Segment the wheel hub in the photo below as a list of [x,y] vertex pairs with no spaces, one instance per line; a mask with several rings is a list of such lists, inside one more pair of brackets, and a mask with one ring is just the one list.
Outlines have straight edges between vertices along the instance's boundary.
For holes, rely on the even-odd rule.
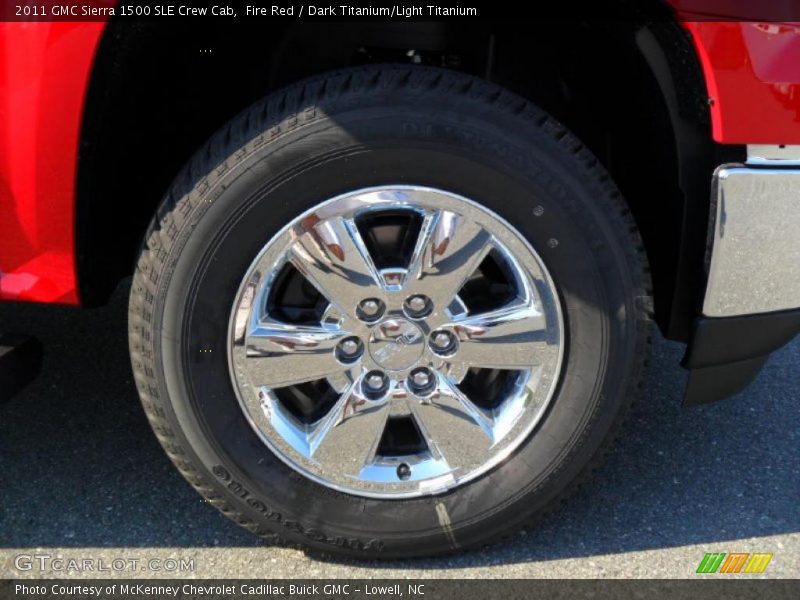
[[430,188],[394,186],[360,190],[320,203],[287,225],[264,246],[244,277],[231,314],[229,359],[232,381],[244,413],[257,435],[285,464],[318,483],[343,492],[378,498],[417,497],[452,489],[496,467],[531,434],[549,402],[561,371],[563,324],[556,290],[541,260],[520,233],[492,211],[461,196]]
[[391,371],[400,371],[414,366],[422,357],[425,347],[424,341],[425,337],[420,327],[405,319],[388,318],[376,325],[372,330],[368,346],[371,357],[379,367]]

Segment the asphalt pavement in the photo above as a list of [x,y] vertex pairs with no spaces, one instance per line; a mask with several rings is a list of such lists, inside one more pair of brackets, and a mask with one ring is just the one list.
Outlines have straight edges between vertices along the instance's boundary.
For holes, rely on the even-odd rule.
[[52,558],[90,560],[95,569],[118,558],[128,561],[124,570],[101,573],[106,576],[274,577],[694,577],[696,567],[706,552],[763,552],[775,554],[763,576],[800,578],[800,340],[775,353],[755,383],[738,397],[713,405],[684,409],[679,405],[686,375],[678,365],[683,347],[658,339],[644,391],[619,440],[596,476],[561,508],[507,542],[480,551],[449,558],[382,563],[355,563],[309,556],[296,549],[255,538],[202,501],[163,455],[141,410],[129,367],[126,336],[126,288],[122,286],[108,307],[91,310],[0,303],[0,330],[36,334],[46,347],[42,375],[13,400],[0,406],[0,577],[98,576],[97,571],[53,569]]

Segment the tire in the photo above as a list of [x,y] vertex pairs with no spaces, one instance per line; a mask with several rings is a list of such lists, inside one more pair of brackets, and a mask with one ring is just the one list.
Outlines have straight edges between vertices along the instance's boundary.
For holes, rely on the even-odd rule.
[[[642,244],[625,203],[602,166],[584,146],[559,123],[526,100],[476,78],[437,69],[385,65],[341,71],[306,80],[274,94],[243,112],[213,137],[180,173],[150,226],[133,281],[130,302],[130,349],[135,378],[145,411],[162,446],[186,479],[212,504],[237,523],[262,536],[277,536],[311,550],[372,559],[429,556],[468,549],[500,539],[559,503],[601,459],[637,391],[649,345],[650,283]],[[523,439],[502,460],[459,484],[410,496],[376,497],[333,486],[296,468],[269,445],[243,409],[230,347],[231,310],[241,293],[243,279],[267,241],[316,204],[357,190],[389,185],[430,187],[469,200],[520,235],[540,259],[554,288],[561,319],[560,365],[548,399]]]

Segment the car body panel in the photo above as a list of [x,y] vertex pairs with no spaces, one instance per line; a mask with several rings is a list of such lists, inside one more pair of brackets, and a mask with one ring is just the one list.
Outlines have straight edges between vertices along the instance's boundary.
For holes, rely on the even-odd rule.
[[[0,234],[0,299],[72,304],[80,304],[75,256],[76,181],[81,121],[94,58],[106,24],[101,20],[86,22],[65,21],[0,23]],[[797,23],[787,24],[691,20],[692,14],[680,11],[680,0],[673,0],[685,28],[691,34],[707,83],[714,140],[727,144],[800,144],[800,30]]]
[[720,22],[696,21],[683,23],[692,37],[706,80],[711,116],[713,137],[715,141],[727,144],[800,144],[800,27],[797,23],[790,24],[755,22]]
[[79,303],[75,265],[75,186],[80,130],[84,102],[96,49],[105,24],[100,22],[2,22],[0,26],[0,299],[75,304]]

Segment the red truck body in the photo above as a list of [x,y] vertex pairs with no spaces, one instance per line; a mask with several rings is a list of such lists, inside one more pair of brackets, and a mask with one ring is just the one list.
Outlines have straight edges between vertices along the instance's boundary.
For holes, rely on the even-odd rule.
[[79,23],[68,22],[8,23],[0,25],[0,168],[0,299],[73,304],[79,303],[76,285],[74,227],[75,183],[80,132],[84,102],[96,49],[104,27],[102,22]]
[[[80,304],[75,263],[75,225],[76,177],[84,104],[96,52],[106,24],[98,22],[0,22],[0,216],[0,299],[51,303]],[[705,77],[714,141],[724,144],[800,144],[800,25],[795,23],[700,21],[684,20],[683,25],[690,33]]]

